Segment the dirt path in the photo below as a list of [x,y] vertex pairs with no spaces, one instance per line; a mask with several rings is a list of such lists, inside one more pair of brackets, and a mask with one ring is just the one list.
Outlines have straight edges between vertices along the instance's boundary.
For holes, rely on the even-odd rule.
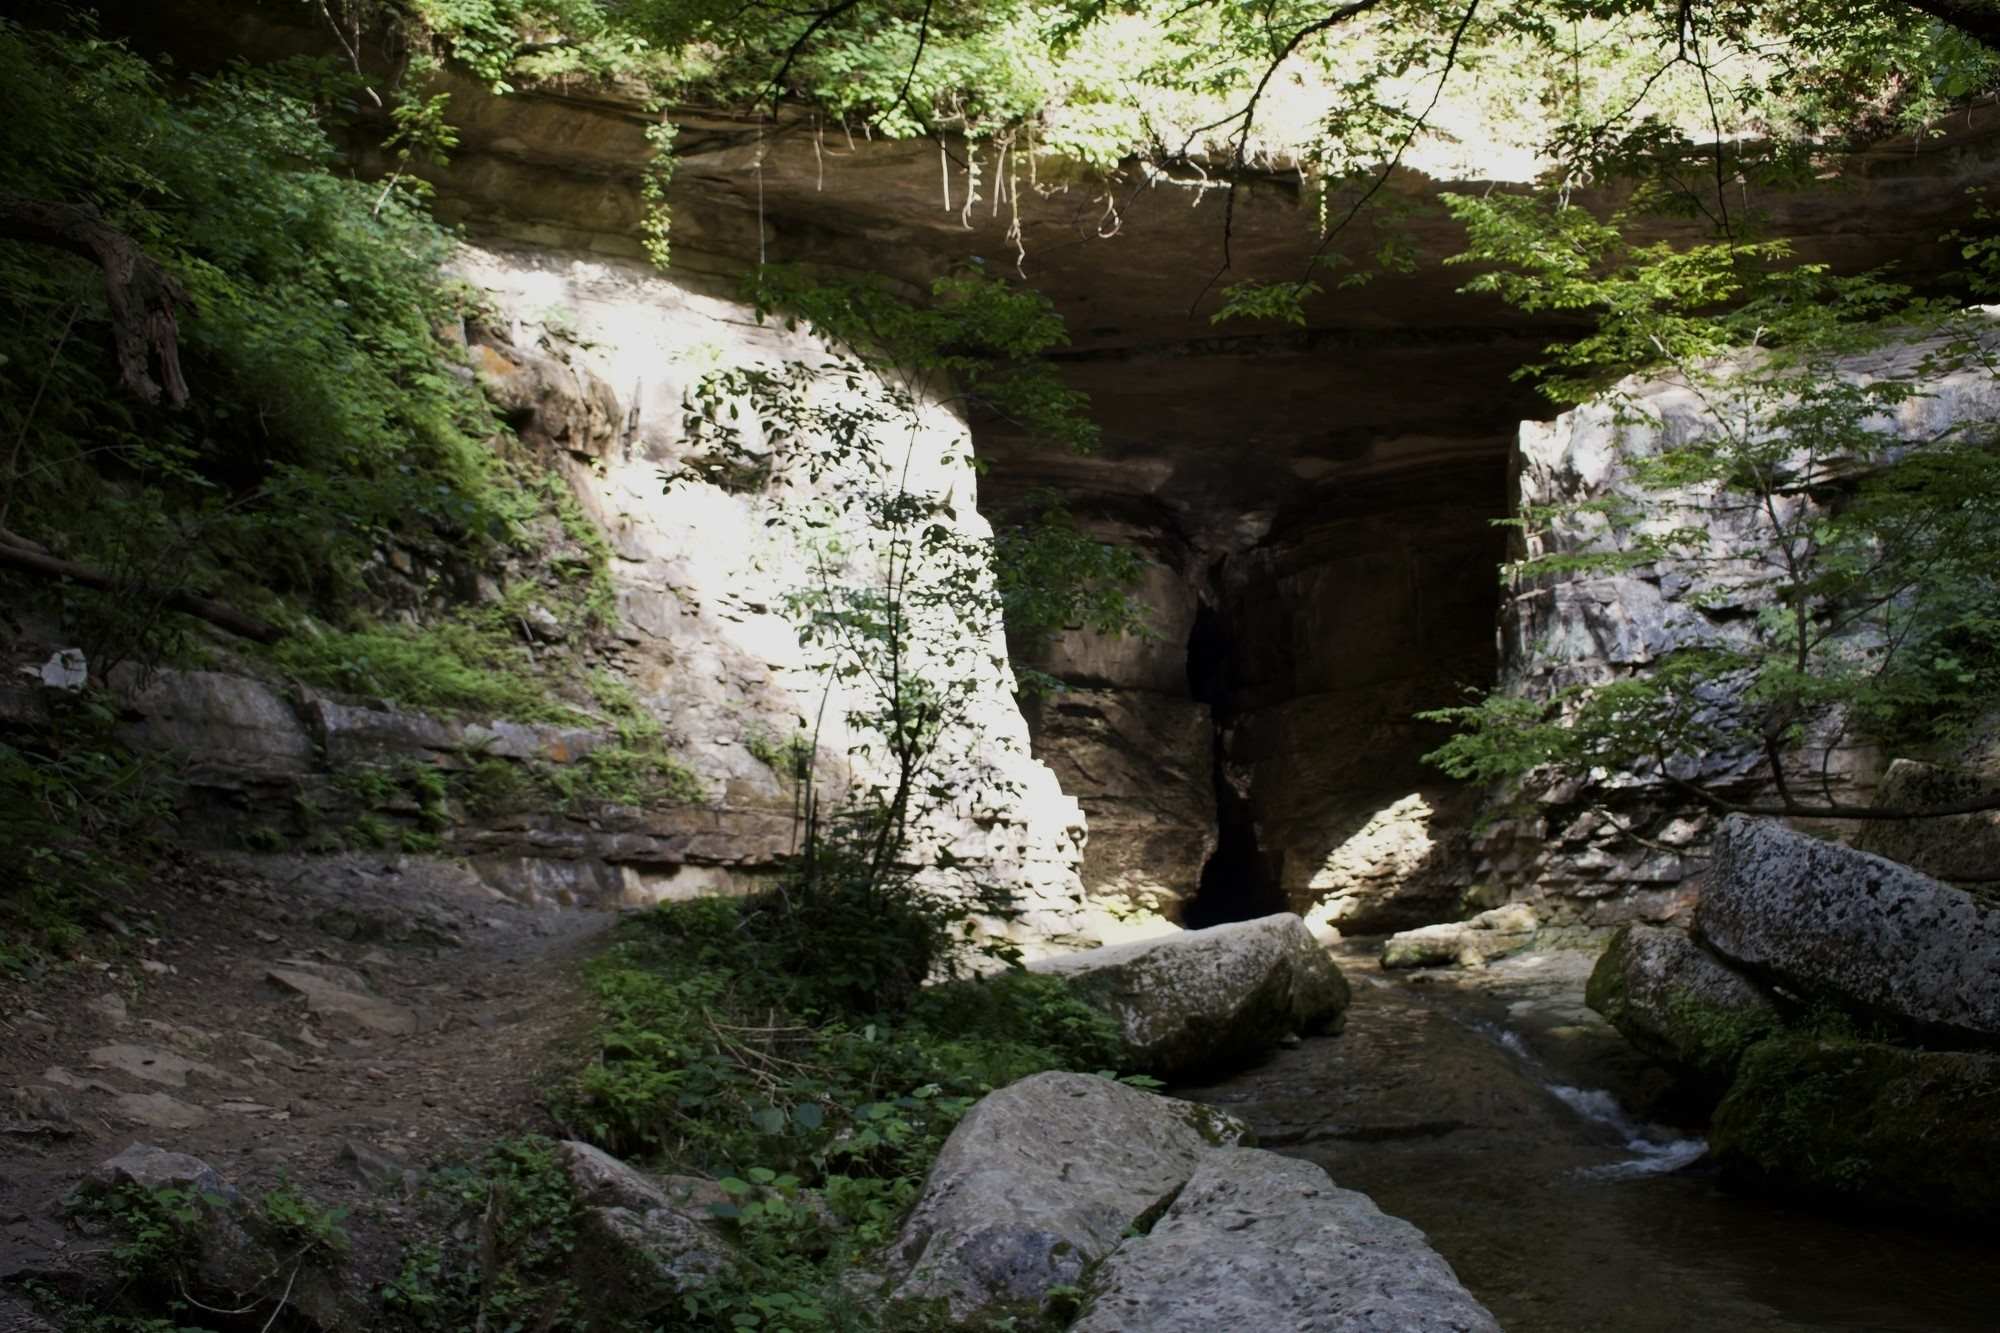
[[352,854],[335,857],[208,858],[179,861],[139,891],[108,902],[88,943],[89,958],[33,981],[0,980],[0,1281],[72,1273],[91,1246],[63,1224],[60,1202],[91,1167],[138,1141],[202,1157],[243,1189],[265,1189],[282,1179],[320,1204],[348,1208],[358,1256],[389,1257],[410,1193],[411,1171],[509,1135],[554,1128],[541,1102],[545,1081],[580,1062],[590,1013],[577,969],[616,916],[526,909],[498,897],[462,868],[417,858]]

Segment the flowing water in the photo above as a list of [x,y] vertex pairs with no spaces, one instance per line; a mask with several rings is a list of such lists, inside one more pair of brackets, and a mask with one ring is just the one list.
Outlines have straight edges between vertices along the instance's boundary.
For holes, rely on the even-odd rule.
[[1771,1330],[2000,1330],[2000,1243],[1979,1235],[1838,1218],[1728,1190],[1700,1161],[1705,1145],[1690,1131],[1650,1123],[1628,1110],[1657,1101],[1661,1078],[1580,1003],[1589,956],[1559,952],[1512,959],[1477,973],[1381,974],[1358,950],[1341,960],[1357,991],[1343,1036],[1306,1040],[1245,1073],[1181,1094],[1231,1111],[1248,1121],[1266,1147],[1320,1163],[1339,1184],[1368,1193],[1384,1210],[1417,1224],[1510,1333],[1732,1333]]

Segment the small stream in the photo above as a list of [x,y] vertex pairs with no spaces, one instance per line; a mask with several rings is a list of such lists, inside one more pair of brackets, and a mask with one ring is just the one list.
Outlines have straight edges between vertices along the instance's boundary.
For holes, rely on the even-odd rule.
[[1705,1144],[1687,1129],[1653,1124],[1627,1110],[1658,1096],[1659,1075],[1580,1002],[1591,955],[1559,951],[1511,959],[1478,972],[1383,975],[1359,942],[1340,959],[1356,989],[1344,1035],[1306,1040],[1246,1072],[1180,1094],[1230,1110],[1250,1123],[1265,1147],[1320,1163],[1339,1182],[1418,1226],[1510,1333],[1692,1333],[1822,1329],[1919,1331],[2000,1329],[2000,1245],[1970,1234],[1840,1218],[1729,1191],[1701,1161]]

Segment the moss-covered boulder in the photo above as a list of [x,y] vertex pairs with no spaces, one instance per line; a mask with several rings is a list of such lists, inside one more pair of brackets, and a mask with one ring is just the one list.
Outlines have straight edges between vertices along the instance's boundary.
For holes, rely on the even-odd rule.
[[1638,1048],[1719,1091],[1728,1083],[1744,1050],[1778,1030],[1781,1016],[1770,997],[1754,983],[1721,962],[1677,929],[1634,924],[1618,930],[1593,970],[1586,991],[1586,1002]]
[[1718,1164],[1740,1181],[1820,1200],[1941,1219],[1988,1222],[2000,1218],[2000,1057],[1974,1053],[1913,1050],[1868,1042],[1788,1035],[1763,1041],[1744,1054],[1736,1081],[1715,1113],[1708,1142]]

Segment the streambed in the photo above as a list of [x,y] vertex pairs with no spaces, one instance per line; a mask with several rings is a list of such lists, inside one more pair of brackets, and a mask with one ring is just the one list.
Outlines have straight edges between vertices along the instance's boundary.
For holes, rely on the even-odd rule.
[[1510,1333],[1745,1333],[1768,1330],[1990,1330],[2000,1326],[2000,1246],[1967,1233],[1838,1218],[1731,1191],[1700,1162],[1704,1144],[1688,1130],[1650,1123],[1626,1107],[1665,1116],[1660,1076],[1581,1002],[1592,953],[1561,950],[1518,956],[1477,972],[1383,973],[1373,965],[1371,944],[1345,944],[1341,961],[1356,989],[1344,1036],[1304,1040],[1249,1071],[1180,1094],[1230,1110],[1248,1121],[1265,1146],[1322,1164],[1335,1179],[1418,1226]]

